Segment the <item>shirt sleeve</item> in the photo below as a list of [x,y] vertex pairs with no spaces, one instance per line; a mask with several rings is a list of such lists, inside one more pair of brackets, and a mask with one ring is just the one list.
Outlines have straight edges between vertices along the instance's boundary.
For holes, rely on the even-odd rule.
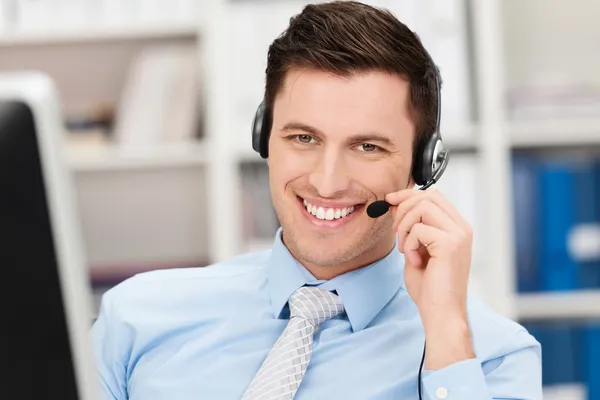
[[100,393],[99,398],[103,400],[125,400],[128,398],[127,393],[127,363],[129,351],[131,344],[130,336],[123,324],[120,324],[113,307],[115,291],[108,291],[103,295],[100,307],[99,315],[92,328],[92,334],[93,350],[96,366],[97,377],[99,381]]
[[509,400],[542,400],[541,345],[526,331],[520,331],[505,352],[490,360],[483,363],[478,358],[461,361],[435,371],[423,371],[422,382],[422,392],[424,400]]

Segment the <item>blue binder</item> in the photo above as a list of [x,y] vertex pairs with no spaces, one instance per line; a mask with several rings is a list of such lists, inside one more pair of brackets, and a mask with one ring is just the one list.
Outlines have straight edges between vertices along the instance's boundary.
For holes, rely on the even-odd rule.
[[516,276],[517,292],[532,292],[540,290],[540,276],[538,255],[539,241],[539,208],[537,198],[537,160],[529,154],[523,155],[514,155],[512,162],[512,184],[513,196],[515,252]]
[[559,160],[549,160],[542,162],[539,168],[539,201],[540,209],[539,232],[540,237],[539,248],[539,265],[541,277],[541,290],[551,291],[590,288],[600,288],[600,256],[596,259],[580,259],[568,244],[573,229],[584,224],[600,224],[600,190],[598,183],[599,175],[598,161],[583,158],[577,159],[563,157]]
[[575,260],[570,256],[568,246],[568,235],[570,230],[576,222],[577,194],[577,187],[575,167],[572,161],[562,160],[547,160],[540,165],[539,176],[539,195],[540,217],[539,233],[540,237],[539,258],[541,277],[541,290],[549,291],[571,290],[577,288],[580,278]]
[[[600,160],[596,160],[581,166],[576,175],[576,183],[577,191],[576,195],[575,224],[581,224],[600,225]],[[585,289],[594,288],[600,288],[600,254],[594,257],[585,259],[576,259],[580,270],[580,280],[579,288]]]

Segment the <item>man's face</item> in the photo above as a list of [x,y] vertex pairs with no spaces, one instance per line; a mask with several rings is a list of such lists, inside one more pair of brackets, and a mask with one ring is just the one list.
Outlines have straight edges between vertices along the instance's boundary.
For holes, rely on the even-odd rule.
[[290,252],[304,264],[319,269],[336,266],[348,270],[364,265],[384,256],[394,243],[391,212],[377,219],[372,219],[366,215],[366,206],[374,201],[383,199],[386,194],[405,188],[409,185],[414,126],[407,112],[409,83],[394,75],[373,72],[343,77],[320,71],[299,69],[288,72],[284,84],[275,101],[273,111],[273,126],[269,143],[270,186],[273,203],[283,230],[283,239]]

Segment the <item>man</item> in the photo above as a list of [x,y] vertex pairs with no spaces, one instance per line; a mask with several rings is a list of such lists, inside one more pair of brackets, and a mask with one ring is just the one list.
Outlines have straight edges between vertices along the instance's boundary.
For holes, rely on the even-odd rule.
[[[100,316],[94,327],[97,366],[105,398],[114,399],[444,399],[475,400],[502,399],[541,399],[540,344],[521,326],[498,315],[466,294],[472,247],[471,227],[441,193],[435,190],[415,191],[413,164],[419,147],[435,131],[437,106],[436,72],[418,38],[391,14],[365,5],[348,1],[306,6],[269,49],[264,101],[269,129],[267,141],[271,196],[281,225],[271,251],[248,254],[205,268],[151,272],[134,277],[108,292],[103,299]],[[366,214],[367,205],[384,198],[392,211],[373,219]]]

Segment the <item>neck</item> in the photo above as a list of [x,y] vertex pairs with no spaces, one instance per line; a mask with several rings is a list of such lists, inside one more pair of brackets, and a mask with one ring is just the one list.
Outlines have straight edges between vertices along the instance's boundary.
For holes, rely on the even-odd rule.
[[373,247],[359,256],[338,265],[318,265],[308,262],[305,260],[299,260],[304,267],[316,278],[319,280],[330,280],[338,276],[354,270],[362,268],[382,259],[386,257],[395,247],[395,237],[391,234],[390,237],[383,238]]

